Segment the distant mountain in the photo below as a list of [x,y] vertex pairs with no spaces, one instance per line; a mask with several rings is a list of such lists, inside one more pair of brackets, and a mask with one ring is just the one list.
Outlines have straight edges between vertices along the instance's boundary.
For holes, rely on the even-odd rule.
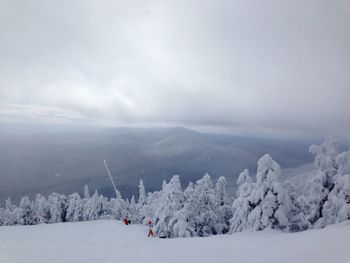
[[208,172],[214,179],[220,176],[226,176],[232,188],[239,173],[247,167],[254,175],[257,161],[263,154],[268,153],[284,167],[289,168],[297,167],[312,161],[312,157],[308,151],[308,147],[313,142],[264,139],[229,135],[211,134],[206,134],[183,128],[96,128],[88,127],[49,125],[30,125],[0,124],[0,197],[1,201],[9,196],[16,200],[26,194],[32,196],[38,192],[45,194],[55,191],[61,193],[82,192],[84,184],[88,184],[91,191],[95,189],[108,196],[114,194],[102,161],[106,159],[118,187],[124,196],[129,196],[138,192],[139,178],[144,180],[147,190],[152,191],[161,187],[163,179],[169,180],[172,175],[179,174],[182,182],[186,184],[190,181],[195,181]]

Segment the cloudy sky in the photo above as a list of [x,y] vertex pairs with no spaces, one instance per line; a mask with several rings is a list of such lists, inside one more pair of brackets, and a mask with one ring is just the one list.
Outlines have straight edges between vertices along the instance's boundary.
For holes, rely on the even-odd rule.
[[285,0],[171,1],[63,0],[59,1],[41,0],[0,0],[0,121],[24,121],[86,123],[101,125],[146,126],[150,125],[171,126],[176,125],[229,132],[289,135],[322,135],[350,136],[350,0]]

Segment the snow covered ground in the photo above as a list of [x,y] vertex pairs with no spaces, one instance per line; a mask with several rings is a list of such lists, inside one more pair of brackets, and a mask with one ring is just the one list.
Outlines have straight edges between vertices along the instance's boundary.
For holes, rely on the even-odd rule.
[[350,222],[329,226],[325,229],[311,230],[299,233],[283,233],[276,231],[268,230],[260,232],[248,232],[205,238],[185,238],[169,239],[147,238],[147,228],[137,225],[126,226],[119,222],[108,220],[101,220],[97,221],[28,226],[12,226],[0,227],[0,263],[15,262],[48,262],[52,263],[87,262],[115,263],[144,262],[160,263],[175,262],[213,262],[217,263],[226,262],[248,263],[261,262],[281,262],[334,263],[350,263]]

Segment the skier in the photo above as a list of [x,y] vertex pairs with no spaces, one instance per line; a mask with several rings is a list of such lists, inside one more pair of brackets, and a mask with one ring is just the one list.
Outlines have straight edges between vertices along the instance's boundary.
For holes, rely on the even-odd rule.
[[152,226],[152,222],[150,219],[148,222],[149,229],[148,233],[148,237],[152,237],[151,236],[153,237],[154,236],[152,228],[153,224]]
[[127,217],[123,219],[123,223],[126,225],[129,225],[131,222],[131,220],[127,220],[129,219]]

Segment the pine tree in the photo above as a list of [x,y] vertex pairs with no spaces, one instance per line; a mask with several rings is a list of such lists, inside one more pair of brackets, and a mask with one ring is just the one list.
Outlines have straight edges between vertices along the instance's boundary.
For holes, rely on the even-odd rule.
[[337,173],[334,177],[334,186],[328,195],[327,200],[324,204],[322,212],[324,218],[325,224],[332,224],[344,221],[350,219],[350,151],[339,154],[336,159]]
[[130,219],[132,223],[135,224],[139,223],[139,218],[136,204],[134,195],[132,195],[132,197],[128,207],[129,221]]
[[248,222],[253,230],[261,230],[268,227],[273,228],[286,229],[289,224],[290,200],[282,184],[278,181],[281,175],[281,170],[279,164],[272,159],[270,155],[266,154],[258,161],[257,181],[255,188],[249,198],[250,205],[252,210],[248,216]]
[[191,237],[195,235],[194,230],[188,223],[188,214],[186,210],[182,208],[182,209],[176,211],[173,217],[169,222],[169,226],[171,230],[172,234],[171,237]]
[[303,231],[311,227],[311,223],[307,220],[307,216],[306,213],[310,210],[308,204],[307,199],[305,196],[298,193],[295,186],[289,181],[287,180],[284,185],[285,188],[290,199],[291,206],[290,215],[289,231],[292,232]]
[[258,168],[256,178],[256,183],[252,184],[247,171],[243,172],[238,179],[238,184],[241,184],[238,190],[238,197],[233,204],[233,217],[231,220],[231,232],[241,231],[245,229],[258,230],[262,230],[266,228],[270,228],[287,229],[290,221],[291,202],[287,192],[283,185],[278,181],[281,174],[280,166],[272,159],[270,155],[266,154],[258,160]]
[[85,185],[84,188],[84,197],[83,195],[84,199],[89,199],[90,197],[88,185]]
[[216,227],[217,229],[217,233],[220,234],[224,234],[228,232],[230,228],[230,220],[232,216],[232,210],[230,206],[231,201],[227,193],[226,188],[227,182],[225,177],[221,176],[218,180],[215,189],[215,195],[217,202],[217,211],[219,216],[220,222]]
[[60,195],[57,193],[54,193],[50,194],[47,200],[47,203],[49,211],[49,223],[54,223],[63,222],[65,221],[66,213],[66,198],[64,195]]
[[3,207],[1,207],[1,202],[0,204],[0,226],[4,225],[4,223],[5,211]]
[[156,220],[154,229],[157,236],[166,237],[176,237],[183,234],[187,232],[183,230],[184,226],[181,224],[185,223],[182,217],[182,214],[178,212],[183,208],[184,202],[184,195],[182,191],[181,186],[180,180],[178,175],[174,175],[168,184],[164,186],[164,190],[162,192],[160,203],[155,215],[156,216]]
[[92,197],[91,197],[93,209],[93,215],[92,220],[100,219],[98,218],[103,214],[103,210],[102,203],[103,197],[99,196],[98,192],[96,189],[95,191]]
[[[94,214],[95,214],[94,208],[95,210],[95,208],[93,204],[92,198],[88,197],[89,198],[84,198],[82,201],[82,220],[85,221],[94,220],[95,218]],[[85,197],[85,194],[84,195]]]
[[126,203],[125,200],[123,200],[119,191],[117,191],[117,197],[113,199],[110,200],[110,204],[111,214],[112,215],[114,219],[121,220],[122,220],[130,215],[128,213],[128,208]]
[[188,214],[188,222],[190,227],[194,230],[195,236],[208,236],[222,233],[223,229],[220,217],[220,213],[218,210],[218,203],[213,186],[210,175],[206,174],[199,180],[195,183],[193,191],[190,186],[186,189],[186,193],[189,197],[186,201],[185,207]]
[[137,214],[139,219],[138,221],[142,224],[147,225],[150,219],[153,222],[157,221],[156,220],[156,213],[160,205],[162,196],[163,190],[161,191],[149,192],[147,195],[146,201],[143,206],[139,208],[138,206],[137,210]]
[[139,189],[139,193],[138,206],[140,208],[145,204],[146,198],[146,194],[144,184],[142,179],[140,179]]
[[75,222],[82,221],[83,215],[83,207],[81,198],[79,194],[78,193],[74,193],[68,196],[68,203],[66,217],[66,221],[71,222]]
[[31,202],[28,197],[29,196],[25,196],[21,199],[19,208],[20,220],[20,224],[25,225],[32,225],[35,223],[33,213],[33,206]]
[[232,205],[232,211],[233,215],[230,221],[230,233],[238,232],[248,228],[248,216],[252,209],[252,208],[249,202],[249,197],[255,187],[255,185],[252,180],[247,169],[245,169],[239,176],[236,184],[238,185],[237,196]]
[[333,189],[335,185],[336,174],[338,173],[338,165],[336,160],[338,155],[338,152],[336,148],[336,140],[328,136],[323,144],[319,145],[314,145],[310,146],[310,152],[314,154],[315,158],[314,163],[317,170],[317,174],[313,179],[313,181],[310,186],[308,197],[310,212],[308,216],[308,221],[313,225],[317,227],[323,227],[326,223],[324,215],[324,206],[328,198],[328,196]]
[[36,224],[44,223],[48,223],[49,219],[49,210],[47,202],[45,197],[39,194],[37,194],[34,204],[34,219]]
[[20,216],[19,209],[15,206],[12,203],[10,198],[9,197],[6,201],[5,199],[5,207],[4,216],[3,225],[15,225],[20,223]]

